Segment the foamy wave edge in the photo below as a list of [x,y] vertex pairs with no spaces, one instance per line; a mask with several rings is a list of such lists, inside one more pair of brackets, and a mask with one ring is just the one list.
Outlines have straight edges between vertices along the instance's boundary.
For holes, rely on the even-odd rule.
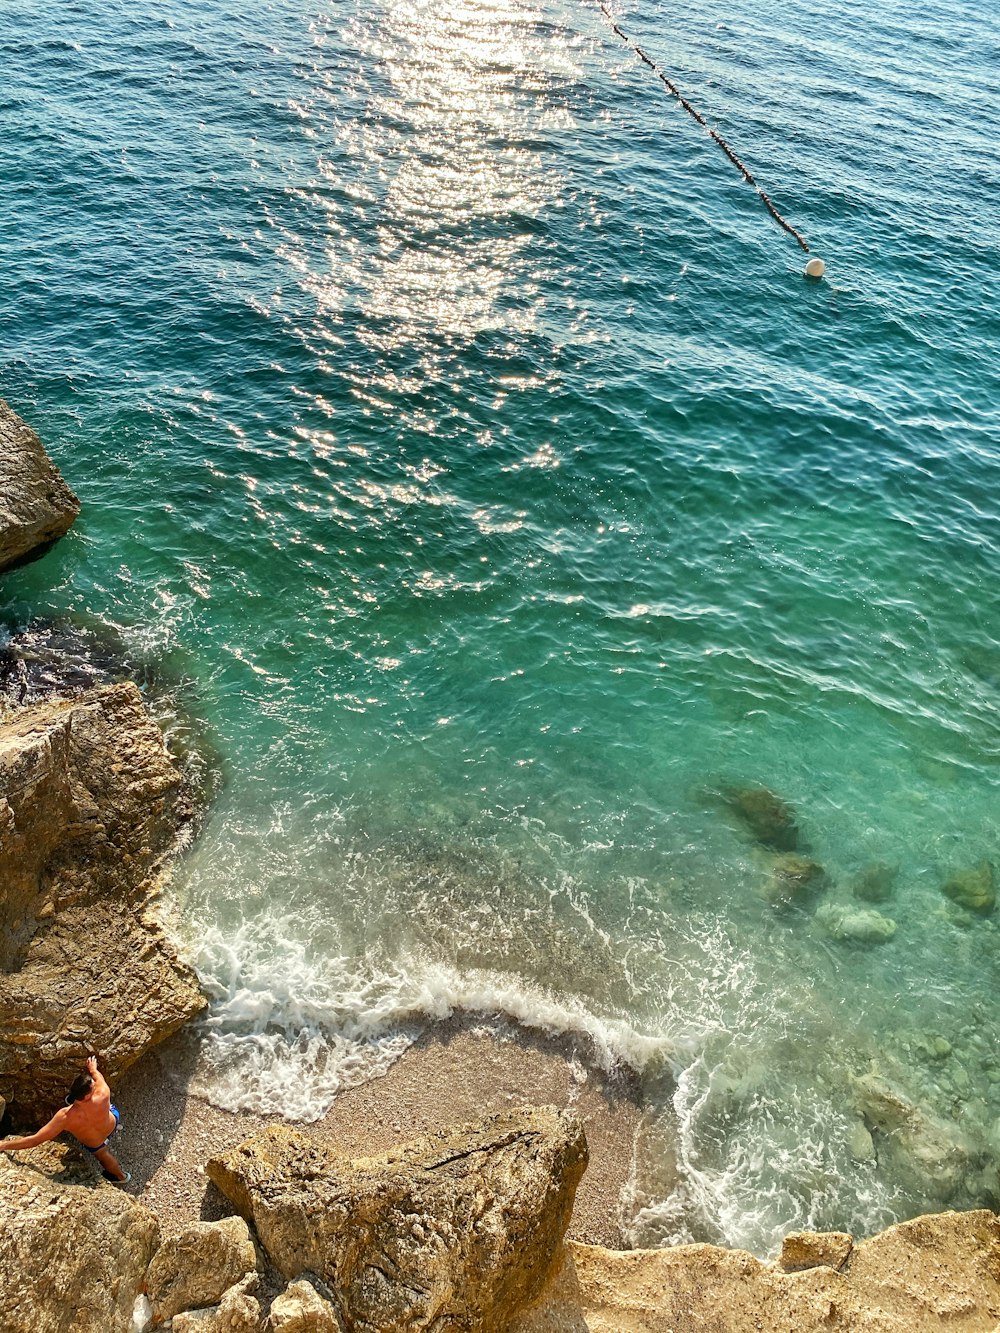
[[448,965],[421,960],[362,970],[344,958],[327,962],[319,971],[309,964],[302,947],[289,951],[287,939],[278,953],[266,958],[242,935],[228,941],[213,932],[201,938],[192,959],[211,1002],[208,1017],[201,1022],[202,1056],[195,1091],[223,1109],[255,1112],[307,1123],[321,1118],[341,1091],[383,1074],[429,1026],[460,1014],[498,1020],[574,1043],[572,1056],[607,1073],[621,1067],[640,1074],[656,1062],[677,1069],[684,1060],[674,1041],[641,1033],[625,1020],[600,1016],[577,998],[553,994],[517,976],[486,970],[462,971]]

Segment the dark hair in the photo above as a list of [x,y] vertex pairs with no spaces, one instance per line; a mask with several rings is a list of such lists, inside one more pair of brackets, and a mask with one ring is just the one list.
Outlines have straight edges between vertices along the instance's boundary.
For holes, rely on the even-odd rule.
[[92,1077],[89,1073],[81,1073],[75,1079],[70,1089],[67,1099],[67,1104],[77,1101],[86,1097],[92,1089],[94,1081]]

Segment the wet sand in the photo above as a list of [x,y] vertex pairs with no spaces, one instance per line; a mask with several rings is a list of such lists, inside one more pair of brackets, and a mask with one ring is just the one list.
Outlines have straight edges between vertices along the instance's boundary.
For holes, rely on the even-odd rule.
[[[608,1075],[584,1062],[582,1051],[569,1043],[482,1018],[457,1017],[432,1026],[382,1077],[342,1092],[322,1120],[298,1127],[349,1156],[371,1155],[424,1133],[520,1105],[547,1104],[572,1108],[585,1122],[591,1161],[579,1189],[569,1237],[618,1249],[623,1243],[619,1219],[620,1197],[632,1173],[634,1145],[643,1114],[636,1082],[625,1072]],[[196,1037],[183,1033],[148,1054],[115,1086],[115,1098],[124,1118],[115,1149],[134,1180],[128,1191],[158,1213],[165,1232],[192,1220],[222,1217],[233,1210],[203,1173],[206,1159],[254,1134],[277,1118],[221,1110],[190,1090],[198,1056]]]

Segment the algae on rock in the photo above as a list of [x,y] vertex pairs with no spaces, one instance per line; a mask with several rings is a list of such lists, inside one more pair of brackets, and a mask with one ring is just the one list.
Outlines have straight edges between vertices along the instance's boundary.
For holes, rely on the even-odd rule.
[[770,855],[768,862],[770,877],[764,888],[764,897],[775,907],[788,907],[801,904],[806,901],[825,883],[825,871],[817,862],[794,853]]
[[970,911],[985,914],[992,913],[996,901],[993,868],[989,861],[985,860],[975,867],[954,873],[945,882],[941,889],[945,895],[962,907]]
[[787,802],[765,787],[727,787],[723,794],[727,805],[742,822],[757,842],[776,851],[791,852],[798,850],[799,834],[794,810]]

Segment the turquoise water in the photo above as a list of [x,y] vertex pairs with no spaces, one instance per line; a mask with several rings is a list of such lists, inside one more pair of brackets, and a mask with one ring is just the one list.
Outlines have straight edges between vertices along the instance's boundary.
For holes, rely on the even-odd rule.
[[[0,166],[3,182],[0,391],[38,430],[85,504],[80,524],[49,556],[3,581],[4,623],[67,618],[118,631],[132,656],[177,682],[176,736],[196,717],[221,757],[224,785],[174,888],[179,930],[213,997],[202,1087],[221,1104],[319,1116],[343,1085],[379,1073],[436,1014],[496,1011],[591,1043],[593,1060],[633,1065],[653,1106],[622,1215],[636,1244],[713,1238],[767,1252],[787,1228],[809,1225],[867,1231],[929,1207],[997,1201],[1000,1083],[997,925],[943,896],[946,877],[999,855],[998,222],[996,27],[987,4],[764,3],[619,6],[614,13],[733,145],[829,270],[818,284],[803,279],[804,254],[592,5],[413,1],[60,5],[8,0],[0,8]],[[772,861],[724,800],[737,785],[769,787],[795,809],[803,852],[824,867],[825,884],[790,910],[768,901]],[[873,909],[896,924],[888,942],[862,945],[831,934],[830,904]],[[888,902],[857,903],[852,881],[874,862],[897,870]]]

